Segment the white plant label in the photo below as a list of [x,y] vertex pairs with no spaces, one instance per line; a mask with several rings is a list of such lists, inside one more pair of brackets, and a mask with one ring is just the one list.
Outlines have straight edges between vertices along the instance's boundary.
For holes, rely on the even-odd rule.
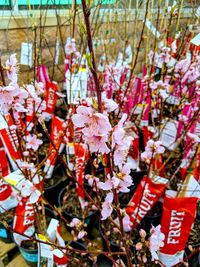
[[58,64],[59,56],[59,48],[60,46],[58,38],[57,38],[56,42],[56,46],[55,50],[56,48],[55,57],[55,64],[57,65]]
[[195,45],[196,46],[200,46],[200,33],[196,35],[191,41],[191,43]]
[[154,26],[147,18],[145,24],[147,27],[151,32],[155,37],[156,35],[156,38],[159,38],[160,37],[160,33],[159,32]]
[[22,43],[21,46],[21,51],[20,64],[24,65],[28,65],[28,66],[32,67],[32,51],[33,45],[30,43]]

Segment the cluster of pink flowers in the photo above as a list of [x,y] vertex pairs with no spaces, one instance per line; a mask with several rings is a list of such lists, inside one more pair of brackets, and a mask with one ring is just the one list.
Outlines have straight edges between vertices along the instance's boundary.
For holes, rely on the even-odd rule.
[[151,160],[158,154],[163,154],[165,150],[165,149],[162,145],[161,141],[157,141],[149,140],[147,143],[146,148],[145,146],[145,150],[142,154],[141,152],[141,159],[147,163],[148,164],[150,164]]

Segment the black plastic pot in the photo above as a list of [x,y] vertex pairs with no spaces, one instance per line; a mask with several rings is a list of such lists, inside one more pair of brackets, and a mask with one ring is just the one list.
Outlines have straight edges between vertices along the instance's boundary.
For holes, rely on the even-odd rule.
[[137,188],[137,187],[138,186],[134,185],[129,188],[130,190],[130,191],[126,193],[119,193],[119,198],[120,206],[121,208],[125,208],[133,196]]
[[[34,249],[30,249],[19,246],[18,247],[23,257],[27,263],[29,265],[33,267],[37,267],[38,261],[39,260],[38,257],[38,248]],[[56,218],[55,213],[54,215],[53,211],[46,207],[45,208],[45,213],[47,217]]]
[[[101,235],[103,242],[104,247],[104,251],[109,251],[108,248],[105,237],[104,232],[102,228],[101,221],[99,221],[99,231]],[[118,244],[111,241],[108,241],[110,246],[111,251],[114,252],[123,252],[123,251]],[[120,257],[126,265],[127,262],[127,259],[125,255],[123,255]],[[134,241],[133,239],[133,244],[136,244],[138,242],[138,238],[137,237]],[[116,260],[119,259],[119,256],[117,255],[112,257]],[[103,265],[101,266],[103,267]]]
[[67,177],[67,175],[65,171],[64,172],[64,167],[62,164],[56,169],[55,169],[52,175],[53,178],[55,174],[60,174],[60,180],[59,180],[54,184],[48,187],[45,187],[44,185],[44,196],[47,201],[52,205],[58,205],[58,196],[60,192],[60,190],[66,186],[68,182],[64,177]]
[[97,258],[97,262],[92,266],[95,267],[112,267],[113,265],[111,260],[104,255],[102,254],[100,254]]
[[[200,265],[200,251],[197,252],[197,253],[188,259],[188,261],[189,267],[199,267]],[[186,256],[188,256],[192,253],[186,246],[185,252]],[[192,246],[194,250],[198,248],[200,248],[200,243],[193,245]]]
[[157,202],[155,206],[151,209],[155,209],[159,204],[161,210],[157,213],[159,214],[153,215],[149,215],[147,212],[147,214],[143,219],[140,224],[142,229],[143,229],[147,232],[149,232],[153,224],[153,226],[158,226],[160,224],[162,215],[162,204],[161,202]]
[[[11,231],[6,228],[3,223],[0,222],[0,240],[1,240],[6,243],[11,243],[15,242],[13,240]],[[8,221],[8,225],[11,226],[12,226],[13,222],[13,220],[9,220],[11,221]]]
[[147,170],[142,170],[140,171],[131,171],[131,172],[130,174],[133,179],[133,182],[135,186],[139,185],[141,181],[144,176],[145,175],[147,174]]
[[[84,243],[80,242],[76,242],[72,241],[70,244],[70,245],[72,248],[85,251],[86,249],[86,245],[85,247]],[[89,260],[89,265],[86,267],[93,267],[93,264],[91,260],[89,258],[88,262]],[[71,267],[70,261],[69,261],[67,266],[70,267]],[[88,255],[85,256],[88,257]],[[83,266],[78,266],[81,267]]]
[[[96,219],[97,214],[98,216],[98,211],[94,211],[92,214],[88,215],[85,219],[85,224],[88,226],[86,227],[91,229],[90,225],[91,226],[93,226]],[[73,218],[77,218],[81,220],[83,219],[83,218],[79,216],[75,216],[72,214],[67,213],[69,212],[63,211],[63,215],[67,221],[68,219],[69,223]],[[63,199],[64,195],[66,191],[66,188],[63,188],[60,192],[58,196],[58,201],[59,207],[62,207]],[[72,203],[71,203],[72,205],[74,204]],[[85,186],[87,186],[86,184]]]
[[38,259],[38,249],[30,250],[32,249],[26,249],[22,247],[19,247],[19,249],[23,257],[29,266],[36,267],[37,267]]

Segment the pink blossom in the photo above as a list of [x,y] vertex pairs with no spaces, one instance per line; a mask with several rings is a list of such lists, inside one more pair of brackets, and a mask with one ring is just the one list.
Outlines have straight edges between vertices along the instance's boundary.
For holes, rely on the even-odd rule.
[[142,229],[140,229],[139,232],[141,238],[145,238],[146,236],[146,231]]
[[108,180],[105,182],[99,182],[98,185],[99,188],[106,191],[113,189],[116,189],[118,187],[119,183],[120,182],[118,178],[114,177],[110,178],[108,176]]
[[152,152],[147,151],[143,151],[145,152],[141,153],[141,157],[142,161],[146,162],[144,163],[150,164],[151,160],[153,156]]
[[113,158],[114,156],[114,164],[117,166],[122,166],[122,164],[123,164],[128,153],[128,151],[123,149],[122,150],[120,146],[119,146],[115,149],[114,153]]
[[6,65],[7,75],[8,79],[14,83],[17,83],[18,78],[17,74],[18,70],[17,61],[16,54],[12,54],[8,60],[6,61]]
[[82,231],[79,232],[77,238],[77,239],[81,239],[85,236],[86,232],[82,230]]
[[138,249],[138,251],[142,249],[142,244],[143,243],[140,242],[136,243],[135,247],[137,251]]
[[158,256],[157,252],[159,251],[160,247],[162,247],[164,246],[164,242],[163,242],[165,238],[165,236],[161,231],[161,225],[159,225],[156,227],[152,226],[151,230],[150,231],[151,236],[150,237],[149,239],[150,243],[150,251],[152,256],[152,260],[158,260]]
[[14,98],[17,94],[18,92],[16,91],[14,86],[10,85],[4,87],[0,87],[0,110],[1,110],[3,114],[7,114],[9,111],[14,100]]
[[80,226],[81,225],[81,221],[77,218],[73,218],[69,225],[71,227],[75,227],[76,228]]
[[83,140],[88,144],[90,152],[92,153],[94,152],[98,152],[103,154],[106,153],[106,154],[110,152],[110,150],[107,145],[106,143],[108,140],[108,136],[106,135],[101,135],[103,136],[98,135],[94,135],[92,136],[83,136]]
[[120,172],[117,173],[113,172],[114,175],[113,176],[111,179],[108,177],[109,178],[105,183],[101,182],[98,183],[99,188],[103,190],[108,190],[115,189],[119,192],[127,192],[131,191],[127,188],[129,187],[133,184],[131,176],[129,175],[131,166],[129,165],[131,164],[124,164]]
[[113,149],[115,145],[120,145],[125,135],[125,130],[123,129],[123,125],[125,122],[127,118],[127,114],[123,114],[122,117],[118,123],[113,129],[112,138],[112,147]]
[[72,120],[75,126],[75,127],[79,127],[82,128],[83,137],[84,141],[88,144],[90,152],[94,152],[107,153],[110,151],[106,143],[108,140],[108,135],[112,128],[107,115],[96,112],[93,108],[84,106],[79,106],[77,109],[77,113],[72,116]]
[[106,219],[110,216],[111,216],[113,209],[112,205],[113,199],[113,193],[111,192],[109,193],[108,193],[103,204],[102,205],[102,209],[101,213],[102,217],[101,220],[105,220]]
[[37,202],[41,194],[39,190],[37,190],[29,180],[25,180],[21,185],[21,193],[22,197],[29,197],[29,202],[33,204]]
[[177,63],[175,67],[175,72],[185,73],[189,68],[190,64],[190,61],[188,59],[184,59],[178,62]]
[[102,97],[103,107],[105,110],[105,111],[109,113],[117,109],[118,108],[118,104],[113,100],[112,99],[108,99],[106,96],[106,93],[102,93]]
[[127,232],[131,231],[133,223],[131,222],[130,217],[126,212],[125,215],[126,216],[124,216],[122,221],[123,225],[124,231]]
[[65,50],[66,54],[71,54],[76,52],[76,47],[75,40],[73,39],[71,40],[69,40],[65,46]]
[[111,126],[107,116],[104,114],[98,113],[90,107],[80,106],[77,109],[77,113],[72,116],[72,120],[76,128],[77,127],[86,127],[83,129],[83,133],[87,135],[95,135],[93,134],[99,135],[106,134],[111,130]]
[[45,92],[44,87],[44,83],[40,82],[37,83],[36,81],[35,87],[36,85],[37,94],[38,96],[44,93]]
[[190,133],[189,131],[187,134],[188,138],[189,137],[196,143],[200,143],[200,137],[198,135]]
[[125,122],[127,118],[127,114],[123,114],[122,117],[118,123],[113,129],[112,138],[112,148],[115,148],[114,153],[114,162],[117,167],[118,165],[120,169],[121,167],[124,162],[129,150],[129,148],[132,142],[133,138],[133,137],[127,135],[123,127],[123,125]]
[[37,151],[38,147],[44,142],[42,140],[38,139],[36,135],[34,133],[33,135],[29,134],[26,138],[25,136],[26,144],[26,148],[29,149],[34,149],[32,150]]
[[162,145],[161,141],[156,141],[150,140],[147,142],[147,146],[145,147],[145,151],[150,152],[152,152],[154,154],[160,154],[164,153],[165,149]]
[[86,175],[85,176],[85,177],[88,181],[88,183],[91,187],[94,186],[95,182],[98,189],[99,184],[99,178],[92,175],[88,175],[90,174]]

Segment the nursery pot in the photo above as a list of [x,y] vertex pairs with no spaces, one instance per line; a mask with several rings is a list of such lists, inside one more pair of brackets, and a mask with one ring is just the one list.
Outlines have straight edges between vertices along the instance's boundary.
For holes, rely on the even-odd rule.
[[[99,231],[102,238],[104,247],[104,251],[108,251],[108,247],[106,241],[106,240],[103,229],[102,230],[101,220],[99,220]],[[108,240],[110,247],[111,251],[114,252],[123,252],[123,251],[120,247],[120,245],[112,241]],[[127,260],[126,255],[121,255],[120,257],[123,261],[126,265]],[[136,244],[138,241],[138,237],[137,237],[133,240],[133,244]],[[102,258],[106,261],[105,262],[109,261],[110,263],[110,260],[106,257],[105,256]],[[113,256],[116,261],[119,257],[120,256],[115,255],[117,256]],[[108,262],[108,266],[110,266],[109,264]],[[103,267],[103,265],[101,266]],[[105,266],[107,266],[106,264]]]
[[36,267],[37,267],[38,259],[38,249],[32,249],[34,250],[23,248],[24,247],[19,247],[19,249],[23,257],[29,266]]
[[4,213],[1,214],[0,227],[0,240],[1,240],[6,243],[11,243],[15,242],[13,240],[12,231],[8,228],[13,226],[13,219],[15,212],[15,208],[8,210]]
[[129,188],[130,190],[130,191],[126,193],[119,193],[119,198],[120,206],[121,208],[125,208],[133,196],[137,188],[137,185],[133,185]]
[[54,176],[60,174],[60,179],[57,180],[55,184],[48,186],[48,187],[44,185],[44,196],[47,201],[52,205],[58,205],[58,196],[61,189],[66,186],[67,182],[65,179],[66,175],[67,176],[64,170],[62,165],[55,169],[52,175],[52,179],[51,177],[50,180],[53,179]]
[[[85,243],[72,241],[70,244],[70,245],[72,248],[85,251],[86,250],[86,246],[83,244]],[[93,265],[92,260],[88,259],[88,263],[87,266],[85,265],[83,265],[84,267],[93,267]],[[70,267],[71,267],[70,261],[69,261],[67,266]],[[78,254],[80,255],[79,251],[78,253],[77,251],[77,256]],[[88,257],[88,254],[85,256]],[[81,255],[81,257],[85,257],[83,256]],[[82,267],[81,265],[80,267]]]
[[135,186],[139,185],[144,176],[145,175],[147,174],[147,170],[143,170],[139,171],[131,171],[131,172],[130,174],[133,179],[133,183]]
[[[157,202],[153,208],[148,212],[141,222],[141,228],[145,230],[147,232],[149,232],[153,224],[153,226],[158,226],[160,224],[162,215],[162,204],[161,202]],[[157,208],[158,207],[159,209],[156,215],[152,214],[152,211],[156,209],[154,208]]]
[[[91,225],[92,227],[94,223],[97,215],[98,213],[98,211],[95,211],[89,215],[85,218],[85,223],[87,226],[87,228],[90,228]],[[66,220],[70,221],[74,218],[78,218],[80,220],[84,219],[80,216],[76,216],[64,210],[63,212],[63,216],[64,216]],[[62,207],[63,202],[63,198],[66,192],[66,188],[63,188],[60,192],[58,197],[58,201],[59,207]],[[86,184],[85,187],[87,186]],[[73,206],[73,203],[72,204]]]
[[109,258],[102,254],[100,254],[97,258],[97,262],[92,266],[95,267],[111,267],[113,266],[112,262]]
[[[6,243],[13,243],[12,234],[10,230],[5,227],[3,223],[0,222],[0,240],[1,240]],[[12,226],[13,222],[13,218],[12,220],[9,220],[8,223],[9,226]]]
[[[19,249],[23,257],[27,263],[29,265],[33,267],[37,267],[39,259],[37,258],[39,257],[38,254],[38,248],[33,249],[27,248],[21,247],[23,246],[18,246]],[[45,207],[45,212],[46,216],[53,218],[57,218],[56,217],[54,214],[49,208]]]
[[[199,267],[200,265],[200,251],[197,252],[197,253],[192,256],[188,259],[189,267]],[[186,256],[188,256],[192,253],[186,246],[185,252]],[[193,245],[192,246],[194,250],[198,248],[200,248],[200,243]]]

